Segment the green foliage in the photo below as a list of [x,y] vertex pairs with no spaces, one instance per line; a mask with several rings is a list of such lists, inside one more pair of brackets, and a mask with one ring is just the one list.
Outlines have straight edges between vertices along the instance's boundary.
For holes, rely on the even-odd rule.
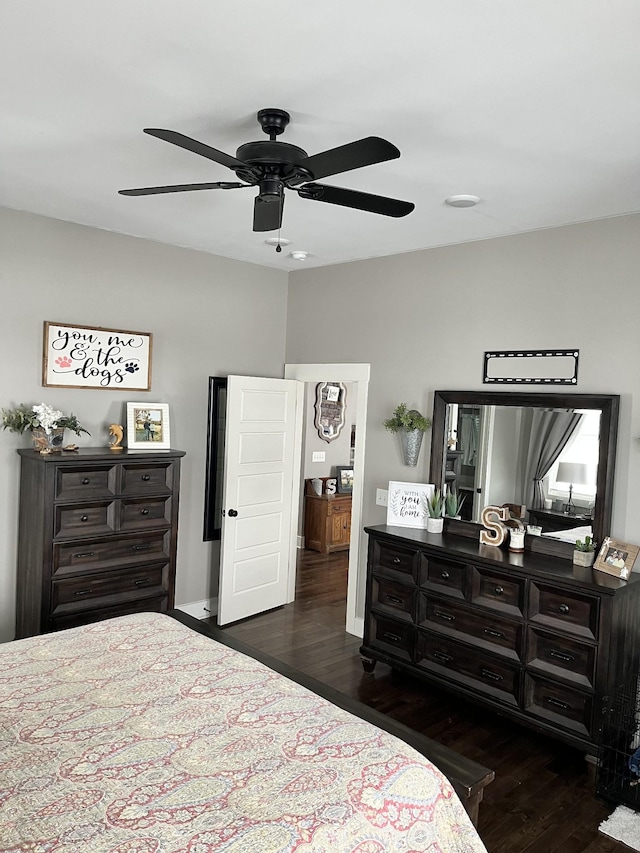
[[440,490],[435,489],[431,497],[427,499],[426,507],[429,517],[434,518],[439,518],[443,516],[445,507],[445,499]]
[[392,418],[383,421],[384,428],[394,433],[404,430],[408,431],[417,429],[424,432],[431,427],[431,421],[416,410],[408,410],[406,404],[402,403],[395,408]]
[[[22,434],[26,431],[43,426],[40,419],[40,415],[32,405],[21,404],[13,409],[2,409],[2,421],[3,429]],[[90,434],[85,428],[81,426],[75,414],[66,415],[59,413],[54,423],[49,423],[50,428],[63,428],[71,430],[77,435],[83,433]],[[49,407],[45,407],[50,413],[54,411]],[[42,405],[37,408],[43,409]]]
[[460,513],[466,497],[466,495],[459,496],[455,491],[450,491],[445,498],[445,515],[448,517],[457,517]]
[[584,541],[578,539],[575,544],[575,550],[586,552],[591,552],[595,551],[595,543],[590,536],[586,535]]

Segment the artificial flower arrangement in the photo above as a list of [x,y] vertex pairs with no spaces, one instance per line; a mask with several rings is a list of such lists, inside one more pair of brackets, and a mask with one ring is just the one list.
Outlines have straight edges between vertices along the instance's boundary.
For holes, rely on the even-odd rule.
[[50,406],[43,403],[36,405],[22,404],[13,409],[2,409],[2,416],[3,430],[7,429],[12,432],[23,433],[28,430],[43,429],[48,436],[56,429],[70,429],[77,435],[83,433],[90,435],[86,428],[82,427],[74,414],[66,415]]

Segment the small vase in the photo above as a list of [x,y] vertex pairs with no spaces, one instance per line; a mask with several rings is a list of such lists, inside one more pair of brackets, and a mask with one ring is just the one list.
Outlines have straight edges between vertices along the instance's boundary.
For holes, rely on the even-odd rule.
[[400,430],[400,436],[402,449],[402,453],[404,464],[410,466],[416,466],[420,452],[423,435],[423,430],[413,429],[415,430]]
[[427,517],[427,532],[432,533],[442,533],[443,531],[444,520],[443,517]]
[[573,555],[573,563],[580,566],[589,567],[593,565],[595,558],[595,551],[586,551],[574,550]]
[[58,428],[52,429],[48,434],[43,428],[37,427],[32,428],[32,436],[33,446],[35,450],[43,454],[61,451],[64,443],[64,428]]

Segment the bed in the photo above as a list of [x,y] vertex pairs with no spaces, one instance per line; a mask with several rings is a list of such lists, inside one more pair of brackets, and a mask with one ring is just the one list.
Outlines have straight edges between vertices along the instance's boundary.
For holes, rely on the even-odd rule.
[[0,853],[249,853],[374,853],[422,851],[454,853],[479,853],[486,850],[449,780],[413,747],[249,656],[192,629],[188,616],[181,621],[165,614],[141,613],[0,645]]

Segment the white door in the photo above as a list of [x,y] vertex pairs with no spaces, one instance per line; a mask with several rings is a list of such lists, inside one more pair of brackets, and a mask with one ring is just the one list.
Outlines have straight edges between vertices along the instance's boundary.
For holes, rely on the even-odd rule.
[[284,604],[288,601],[289,571],[295,564],[295,534],[297,530],[297,501],[300,465],[300,441],[302,418],[302,383],[291,380],[236,376],[228,376],[220,574],[218,606],[218,624],[227,624]]

